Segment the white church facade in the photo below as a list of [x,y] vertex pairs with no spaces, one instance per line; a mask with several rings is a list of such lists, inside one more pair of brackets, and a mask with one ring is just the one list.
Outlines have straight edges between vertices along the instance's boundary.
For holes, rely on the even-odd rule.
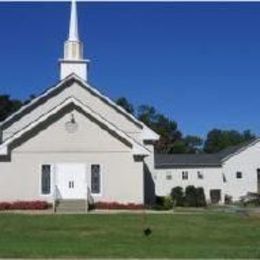
[[50,202],[61,199],[84,200],[91,202],[101,201],[125,203],[144,204],[144,161],[151,155],[154,142],[160,138],[157,134],[91,86],[88,81],[88,61],[83,59],[83,46],[79,39],[78,32],[76,3],[72,0],[69,37],[64,46],[64,59],[60,60],[60,81],[53,87],[48,89],[1,123],[0,168],[0,201],[13,201],[20,200],[24,201],[43,200]]
[[88,203],[99,202],[110,202],[144,204],[153,202],[155,196],[167,196],[173,187],[192,185],[204,187],[207,200],[215,202],[224,202],[224,195],[230,195],[235,200],[249,192],[259,192],[260,174],[260,141],[257,140],[224,155],[162,155],[154,154],[154,143],[159,140],[159,135],[91,86],[88,79],[88,67],[89,61],[83,58],[83,45],[79,39],[76,3],[72,0],[69,37],[64,46],[64,58],[60,60],[60,81],[54,86],[48,89],[5,120],[0,125],[0,201],[14,201],[21,200],[26,201],[43,200],[52,203],[57,200],[81,200]]

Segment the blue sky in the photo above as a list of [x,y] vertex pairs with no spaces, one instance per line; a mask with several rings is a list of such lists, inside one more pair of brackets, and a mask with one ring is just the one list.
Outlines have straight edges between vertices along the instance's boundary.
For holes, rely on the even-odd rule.
[[[125,95],[134,105],[147,104],[155,106],[158,110],[177,121],[181,130],[186,134],[194,134],[204,136],[210,129],[215,128],[244,130],[248,128],[259,135],[260,129],[260,3],[90,3],[79,3],[80,35],[85,45],[85,56],[91,59],[90,82],[103,93],[114,99]],[[46,88],[57,82],[59,73],[57,60],[62,57],[63,42],[67,36],[69,17],[69,3],[0,3],[0,30],[1,34],[0,47],[0,64],[1,78],[0,93],[9,94],[15,98],[25,99],[31,94],[39,94]]]

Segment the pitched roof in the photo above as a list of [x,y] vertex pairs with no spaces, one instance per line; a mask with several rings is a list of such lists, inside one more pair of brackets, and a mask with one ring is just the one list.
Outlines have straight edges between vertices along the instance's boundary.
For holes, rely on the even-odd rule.
[[160,169],[174,168],[197,167],[220,167],[224,161],[228,159],[234,155],[239,153],[248,147],[254,144],[260,140],[260,139],[254,139],[252,140],[235,146],[231,146],[217,153],[211,154],[155,154],[154,161],[155,159],[155,168]]
[[159,135],[136,118],[120,106],[119,106],[113,101],[101,93],[96,89],[91,86],[86,82],[76,75],[72,74],[66,78],[55,85],[51,87],[45,91],[40,95],[33,99],[27,104],[22,107],[17,111],[4,120],[5,121],[0,122],[0,128],[4,129],[7,128],[14,122],[22,117],[24,113],[30,112],[34,107],[43,102],[45,102],[48,97],[54,94],[55,95],[58,90],[69,85],[75,81],[80,84],[79,85],[83,87],[91,93],[99,98],[104,102],[110,106],[123,115],[136,125],[140,127],[140,128],[144,130],[144,140],[159,140]]
[[155,154],[155,168],[163,168],[192,167],[220,167],[221,163],[218,157],[214,154]]
[[260,141],[260,139],[259,138],[255,138],[251,140],[237,145],[228,147],[224,149],[217,153],[216,154],[221,161],[225,161],[226,160],[232,156],[242,151],[247,148],[247,147],[252,145],[259,141]]
[[12,136],[4,141],[0,146],[0,155],[7,155],[8,151],[8,146],[13,142],[21,137],[27,132],[36,127],[40,124],[48,119],[49,117],[58,112],[63,108],[67,106],[72,104],[82,109],[85,113],[89,115],[102,125],[111,133],[119,137],[119,139],[131,145],[132,149],[134,155],[143,155],[145,156],[150,154],[150,151],[141,144],[118,128],[93,111],[92,109],[82,103],[74,97],[70,97],[58,106],[49,111],[48,113],[43,115],[36,120],[17,132]]

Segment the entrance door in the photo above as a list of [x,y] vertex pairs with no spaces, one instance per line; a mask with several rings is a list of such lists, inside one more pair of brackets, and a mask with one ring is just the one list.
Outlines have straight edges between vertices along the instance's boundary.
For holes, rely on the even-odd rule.
[[73,164],[65,163],[63,164],[57,164],[56,167],[56,182],[58,197],[62,199],[82,199],[86,198],[87,191],[86,176],[86,168],[84,164]]
[[260,193],[260,169],[257,169],[257,192]]

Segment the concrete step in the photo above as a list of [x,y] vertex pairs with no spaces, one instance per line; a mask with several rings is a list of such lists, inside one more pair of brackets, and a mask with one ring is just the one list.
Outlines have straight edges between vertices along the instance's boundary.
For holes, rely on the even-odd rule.
[[86,200],[58,200],[56,203],[56,207],[55,212],[60,213],[85,213],[87,210]]

